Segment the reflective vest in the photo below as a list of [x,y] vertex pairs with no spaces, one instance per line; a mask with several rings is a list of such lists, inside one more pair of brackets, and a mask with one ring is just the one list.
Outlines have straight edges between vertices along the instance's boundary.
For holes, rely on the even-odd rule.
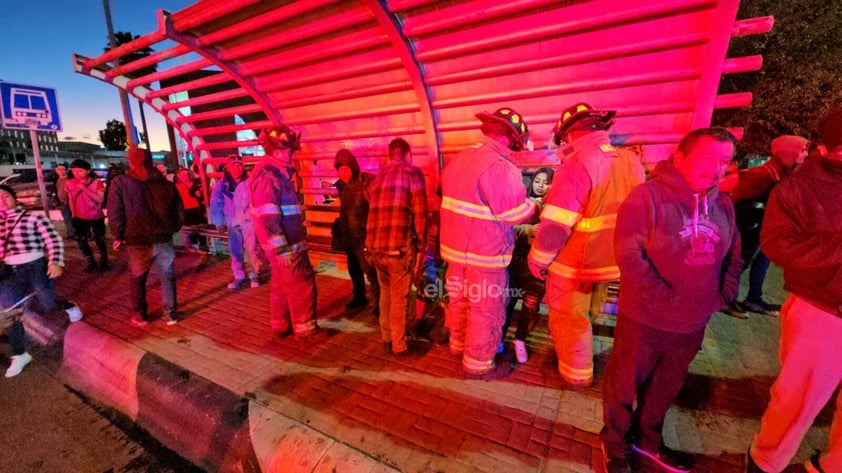
[[514,243],[513,225],[529,220],[537,205],[527,198],[520,170],[510,161],[511,151],[496,141],[486,139],[481,146],[464,151],[442,170],[442,198],[440,216],[440,246],[442,259],[449,262],[487,268],[506,268],[511,260]]
[[[564,149],[564,163],[557,171],[540,217],[541,227],[530,252],[529,260],[539,267],[548,268],[550,273],[564,278],[598,282],[619,279],[619,272],[614,255],[613,241],[618,207],[634,187],[645,181],[645,171],[634,153],[612,147],[607,132],[596,131],[576,140]],[[565,231],[569,233],[568,239],[558,238],[558,234]]]

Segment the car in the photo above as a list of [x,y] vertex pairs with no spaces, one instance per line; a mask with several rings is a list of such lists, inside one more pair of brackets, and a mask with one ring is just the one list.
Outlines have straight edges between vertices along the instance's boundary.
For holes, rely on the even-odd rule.
[[[9,185],[15,192],[19,203],[24,207],[30,209],[41,209],[42,205],[38,183],[37,175],[34,169],[22,169],[15,173],[0,180],[0,184]],[[52,208],[58,208],[55,185],[56,176],[53,171],[44,171],[45,184],[49,200],[48,205]]]

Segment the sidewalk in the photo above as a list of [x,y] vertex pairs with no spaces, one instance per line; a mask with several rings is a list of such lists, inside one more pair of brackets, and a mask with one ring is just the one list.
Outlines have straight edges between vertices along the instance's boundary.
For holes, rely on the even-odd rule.
[[[489,382],[461,380],[460,363],[446,347],[434,346],[424,355],[401,360],[383,352],[377,321],[369,308],[353,315],[343,313],[350,296],[350,281],[333,268],[317,275],[319,323],[330,335],[313,345],[293,338],[273,339],[268,328],[269,285],[230,293],[225,286],[230,279],[229,260],[194,253],[180,254],[176,261],[180,323],[171,327],[158,320],[141,329],[129,324],[128,279],[125,256],[118,256],[107,274],[84,274],[78,250],[68,247],[68,268],[58,284],[58,292],[78,302],[86,315],[82,323],[70,325],[64,335],[60,375],[72,387],[122,411],[172,449],[206,469],[221,471],[254,471],[443,472],[580,472],[603,471],[598,434],[601,424],[601,385],[611,339],[597,336],[596,384],[587,390],[572,390],[559,379],[544,318],[530,338],[530,360],[505,380]],[[672,447],[700,454],[695,472],[741,472],[745,453],[769,397],[768,389],[777,372],[778,319],[753,314],[747,321],[716,314],[678,402],[667,418],[665,442]],[[797,457],[802,460],[825,443],[831,416],[825,411],[811,430]],[[160,317],[160,294],[156,283],[149,293],[150,315]],[[780,287],[780,273],[773,267],[766,285]],[[781,301],[783,294],[779,291],[770,293],[771,301]]]

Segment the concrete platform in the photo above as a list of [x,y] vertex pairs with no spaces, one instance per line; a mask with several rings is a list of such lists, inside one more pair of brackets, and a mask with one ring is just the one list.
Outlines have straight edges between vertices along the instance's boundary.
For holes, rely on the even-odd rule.
[[[451,356],[447,347],[435,346],[420,356],[399,359],[383,352],[377,322],[370,308],[347,315],[343,306],[350,298],[350,281],[333,268],[317,275],[319,323],[330,335],[317,341],[273,338],[268,329],[268,286],[231,292],[224,287],[230,280],[229,260],[196,253],[180,254],[176,261],[180,324],[168,327],[159,319],[140,329],[129,324],[128,283],[125,256],[118,256],[107,274],[86,274],[77,250],[70,248],[67,273],[58,283],[58,292],[78,302],[86,315],[83,321],[69,326],[66,321],[27,320],[28,332],[53,345],[54,363],[36,358],[35,363],[53,364],[68,385],[124,413],[181,455],[209,471],[276,472],[579,472],[602,471],[598,432],[601,427],[601,382],[612,339],[596,336],[597,361],[595,386],[577,391],[564,384],[558,375],[544,319],[529,339],[531,359],[508,379],[490,382],[461,380],[460,361]],[[676,407],[670,411],[665,429],[668,446],[699,454],[696,472],[740,472],[744,455],[769,397],[768,389],[777,372],[778,319],[757,315],[743,321],[716,313]],[[825,444],[831,416],[826,410],[815,423],[798,454],[801,460]],[[770,301],[781,302],[780,273],[773,268],[767,281]],[[161,316],[158,285],[150,289],[151,315]]]

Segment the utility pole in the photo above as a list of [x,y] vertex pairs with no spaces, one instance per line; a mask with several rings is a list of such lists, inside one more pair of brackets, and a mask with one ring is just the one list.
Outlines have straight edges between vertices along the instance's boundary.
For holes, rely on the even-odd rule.
[[[128,94],[122,89],[119,90],[124,119],[124,123],[127,136],[127,143],[129,147],[137,147],[134,135],[134,127]],[[113,30],[110,6],[109,0],[103,0],[103,6],[109,39],[109,44],[112,49],[116,47],[116,41]],[[120,61],[116,58],[115,64],[119,65]]]

